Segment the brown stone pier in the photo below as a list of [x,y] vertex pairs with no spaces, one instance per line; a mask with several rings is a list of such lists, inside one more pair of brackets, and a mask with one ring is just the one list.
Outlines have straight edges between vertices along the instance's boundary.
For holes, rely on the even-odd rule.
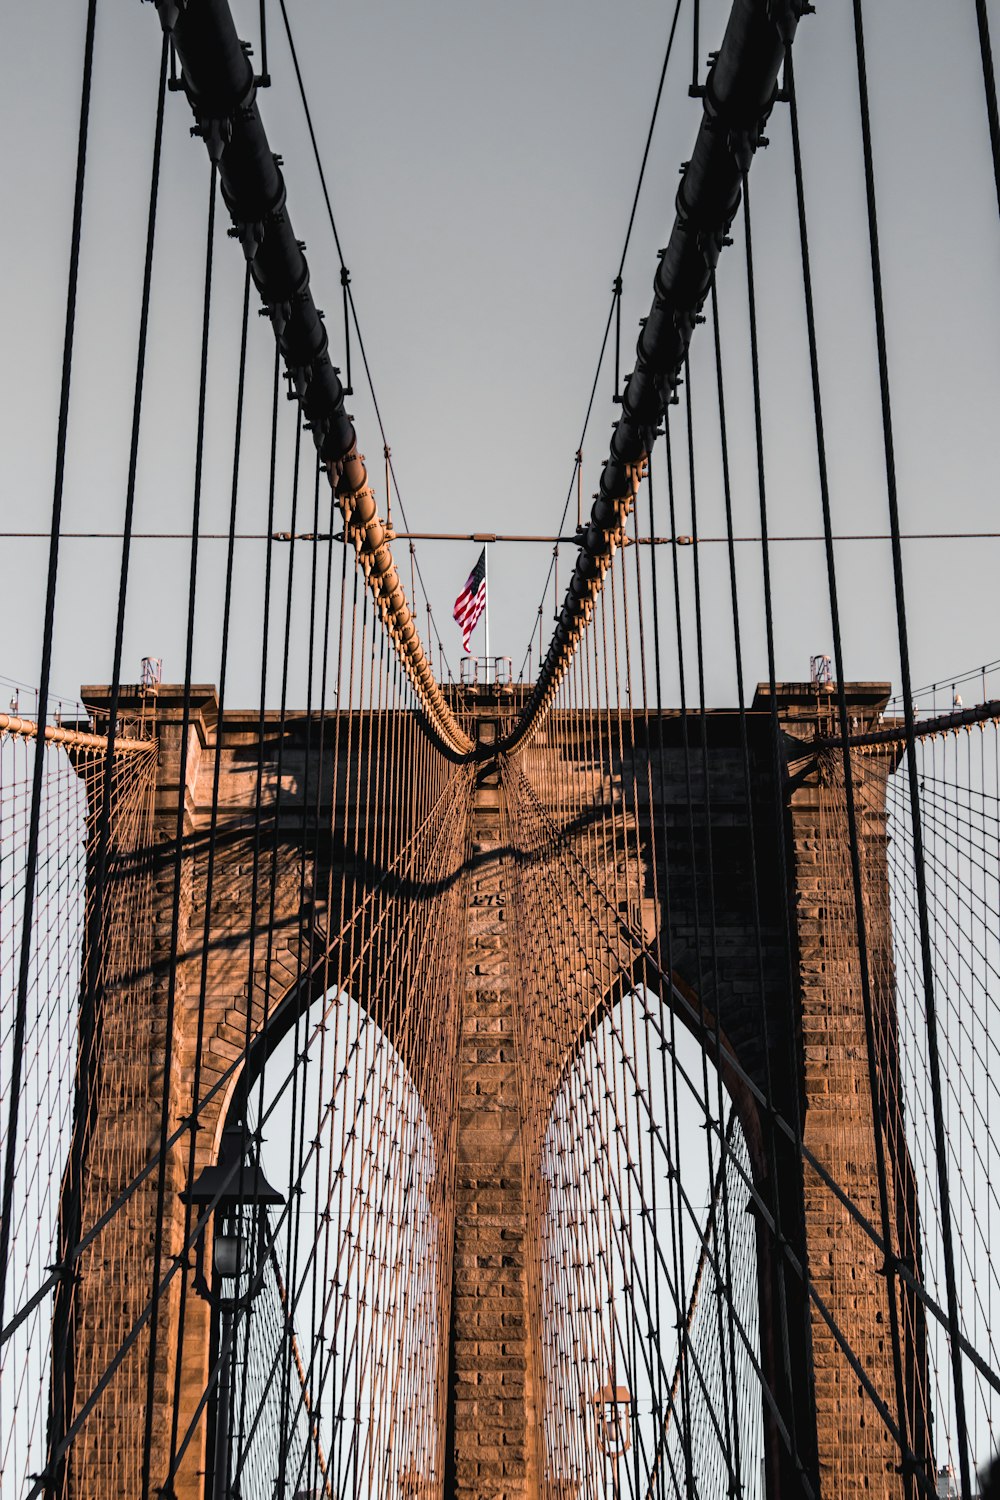
[[[737,1102],[758,1190],[780,1213],[783,1235],[810,1279],[796,1278],[764,1229],[757,1230],[762,1369],[782,1411],[792,1413],[805,1472],[824,1495],[903,1499],[897,1456],[808,1286],[818,1293],[890,1411],[898,1406],[889,1333],[890,1287],[872,1243],[785,1137],[772,1152],[754,1093],[770,1079],[777,1110],[800,1122],[806,1147],[876,1225],[879,1201],[855,915],[845,829],[843,776],[823,738],[832,726],[831,702],[806,683],[778,687],[779,744],[773,740],[769,694],[760,689],[747,722],[752,792],[747,806],[738,713],[638,715],[624,725],[606,764],[594,764],[591,734],[536,739],[523,763],[543,776],[555,821],[578,805],[580,785],[638,787],[629,807],[647,888],[638,894],[643,929],[660,923],[677,996],[716,1024],[740,1067],[722,1073]],[[303,966],[372,879],[371,867],[350,856],[345,828],[358,846],[371,810],[357,807],[336,777],[337,735],[363,733],[347,713],[319,746],[303,716],[267,717],[262,747],[255,713],[219,712],[212,688],[194,690],[184,786],[180,785],[181,690],[163,686],[152,709],[157,745],[148,882],[153,958],[140,992],[119,1004],[107,1045],[124,1066],[97,1098],[93,1176],[83,1215],[92,1222],[157,1143],[164,1075],[174,827],[182,797],[184,829],[168,1127],[174,1131],[191,1106],[213,775],[219,757],[226,838],[216,849],[202,1060],[203,1091],[241,1059],[246,1029],[259,1034],[266,981],[276,1002],[300,985]],[[441,1380],[436,1412],[438,1474],[412,1476],[422,1500],[549,1500],[559,1479],[545,1474],[544,1395],[533,1316],[526,1151],[538,1144],[523,1122],[508,851],[501,846],[501,774],[489,760],[478,769],[448,886],[465,918],[464,952],[455,955],[458,1060],[451,1122],[431,1122],[454,1146],[454,1224],[441,1226],[453,1260],[440,1296]],[[898,1255],[919,1264],[919,1233],[899,1083],[885,843],[885,778],[891,758],[855,758],[884,1148]],[[145,1294],[153,1255],[155,1180],[151,1178],[82,1265],[76,1332],[78,1398],[109,1363]],[[207,1305],[188,1290],[182,1371],[175,1370],[181,1300],[179,1275],[162,1305],[160,1354],[154,1374],[153,1491],[162,1478],[179,1387],[178,1429],[197,1426],[173,1485],[173,1500],[203,1500],[210,1433],[207,1416],[193,1417],[209,1376],[211,1331]],[[69,1466],[71,1500],[131,1500],[139,1492],[136,1399],[145,1371],[141,1341],[92,1418]],[[930,1458],[919,1308],[896,1291],[906,1381],[903,1420],[914,1451]],[[270,806],[282,788],[283,809],[274,821],[274,887],[250,910],[254,798],[260,762]],[[764,1412],[765,1469],[768,1500],[794,1500],[803,1489],[768,1410]],[[179,1151],[168,1163],[163,1252],[169,1258],[181,1244],[186,1161]],[[195,1168],[214,1161],[233,1087],[226,1085],[200,1120]],[[887,701],[887,684],[849,684],[850,713],[869,725]],[[504,705],[454,689],[455,705],[492,738]],[[374,1014],[382,959],[376,944],[352,981],[355,997]],[[688,803],[685,757],[705,733],[709,769]],[[404,798],[384,812],[396,848],[413,832],[413,806]],[[412,715],[392,741],[401,763],[428,750]],[[714,860],[714,949],[709,950],[704,850]],[[325,835],[305,845],[305,786]],[[93,687],[82,694],[100,719],[108,691]],[[335,868],[343,905],[326,906]],[[257,943],[258,969],[248,985],[250,938]],[[593,1016],[581,1013],[574,1034],[583,1035]]]

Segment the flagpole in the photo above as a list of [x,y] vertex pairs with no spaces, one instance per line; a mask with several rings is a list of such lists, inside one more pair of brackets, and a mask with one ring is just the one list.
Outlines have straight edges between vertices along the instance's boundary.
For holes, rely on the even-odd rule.
[[486,686],[489,687],[490,661],[489,612],[488,567],[488,544],[484,544],[483,552],[484,558],[485,611]]

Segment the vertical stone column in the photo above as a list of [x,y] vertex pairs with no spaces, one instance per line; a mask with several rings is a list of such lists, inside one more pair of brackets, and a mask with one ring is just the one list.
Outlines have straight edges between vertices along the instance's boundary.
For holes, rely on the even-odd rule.
[[[85,1235],[159,1150],[163,1089],[170,1083],[169,1132],[185,1109],[183,1034],[190,1004],[184,963],[177,967],[170,1076],[166,1079],[168,1001],[178,799],[183,798],[185,836],[195,828],[197,773],[216,716],[214,690],[194,689],[183,788],[181,784],[182,696],[167,688],[156,704],[157,768],[153,796],[150,847],[132,850],[131,865],[112,870],[106,889],[104,920],[105,983],[96,1019],[96,1095],[84,1154],[81,1225]],[[108,1369],[150,1300],[157,1235],[158,1170],[152,1171],[81,1256],[74,1308],[72,1414],[78,1413]],[[141,1494],[149,1344],[148,1324],[115,1372],[69,1452],[66,1489],[73,1500]],[[168,1294],[160,1299],[153,1387],[152,1470],[155,1482],[165,1467],[175,1375],[179,1278],[175,1277]],[[182,1243],[183,1211],[179,1198],[185,1165],[176,1149],[167,1161],[161,1242],[161,1277]],[[178,908],[178,952],[184,957],[194,895],[193,860],[184,856]],[[84,687],[82,697],[100,715],[108,700],[107,689]],[[122,703],[123,714],[139,707],[130,700]]]
[[[101,1021],[99,1074],[83,1210],[85,1233],[159,1151],[162,1102],[168,1096],[167,1136],[174,1134],[193,1109],[195,1074],[200,1072],[199,1099],[214,1095],[198,1112],[193,1174],[216,1160],[226,1107],[238,1080],[248,1034],[257,1036],[267,1001],[272,1013],[300,976],[315,910],[312,867],[301,868],[306,781],[313,788],[318,770],[286,730],[279,788],[276,726],[270,717],[265,726],[262,816],[266,832],[260,860],[255,911],[252,906],[259,744],[257,714],[227,713],[223,734],[214,687],[192,687],[183,784],[181,774],[184,693],[180,687],[162,686],[152,704],[125,696],[120,711],[133,716],[141,707],[154,718],[157,758],[149,847],[136,870],[148,883],[143,911],[148,929],[133,932],[122,977],[107,989]],[[208,1421],[198,1407],[210,1376],[210,1307],[194,1290],[192,1269],[187,1270],[182,1366],[178,1372],[182,1272],[175,1273],[159,1307],[152,1403],[151,1490],[175,1500],[199,1500],[204,1495]],[[83,1258],[76,1304],[76,1408],[88,1398],[145,1308],[151,1293],[157,1233],[158,1166],[110,1221]],[[72,1500],[132,1500],[140,1494],[150,1337],[144,1330],[121,1363],[71,1451],[68,1490]],[[183,1249],[186,1211],[180,1196],[189,1179],[190,1135],[184,1131],[167,1156],[160,1239],[162,1279]],[[211,911],[206,912],[214,767],[222,756]],[[183,810],[175,961],[172,956],[178,807]],[[112,909],[130,909],[128,874],[108,891]],[[87,687],[81,694],[100,719],[109,697],[107,688]],[[188,1443],[171,1483],[166,1487],[174,1426],[179,1444]],[[205,967],[201,1052],[198,1045],[203,963]],[[167,1034],[170,986],[175,990],[171,1031]],[[254,976],[250,981],[250,946],[255,936]],[[273,822],[279,792],[283,798],[277,826]]]
[[539,1500],[539,1482],[536,1377],[528,1334],[528,1299],[525,1260],[526,1208],[513,1012],[512,965],[508,944],[506,899],[499,826],[500,783],[495,770],[481,771],[472,816],[466,959],[467,974],[461,1014],[455,1232],[450,1330],[449,1459],[445,1496],[475,1500]]
[[[853,881],[842,750],[822,747],[818,737],[837,732],[833,699],[808,685],[780,687],[779,713],[786,738],[803,1069],[803,1144],[873,1226],[882,1227],[855,890]],[[889,1284],[877,1246],[809,1163],[802,1168],[808,1268],[815,1289],[885,1405],[916,1446],[925,1440],[925,1417],[898,1411],[895,1357],[890,1334]],[[877,1071],[883,1111],[882,1138],[891,1216],[898,1220],[897,1193],[912,1178],[897,1078],[895,997],[886,855],[885,766],[856,755],[852,760]],[[829,1324],[813,1301],[811,1316],[819,1470],[824,1494],[903,1496],[899,1450]],[[853,684],[848,687],[849,714],[859,728],[870,722],[888,701],[888,684]],[[901,1349],[904,1366],[913,1353]]]

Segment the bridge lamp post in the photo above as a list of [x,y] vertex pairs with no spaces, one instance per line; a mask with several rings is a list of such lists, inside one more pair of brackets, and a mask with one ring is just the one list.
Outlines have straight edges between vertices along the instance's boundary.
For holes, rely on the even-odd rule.
[[[243,1159],[244,1129],[240,1126],[225,1129],[218,1162],[206,1167],[181,1198],[206,1216],[196,1240],[194,1287],[219,1316],[219,1346],[221,1355],[216,1402],[212,1500],[230,1500],[229,1467],[229,1408],[235,1313],[247,1312],[263,1284],[261,1269],[270,1249],[269,1207],[284,1204],[286,1198],[269,1183],[258,1161],[251,1155]],[[206,1210],[212,1213],[212,1266],[206,1276],[205,1245],[208,1220]],[[239,1280],[245,1270],[250,1275],[246,1292],[239,1294]],[[235,1283],[234,1293],[228,1296],[223,1287],[227,1281]]]
[[613,1493],[617,1500],[620,1493],[618,1468],[620,1459],[631,1447],[630,1417],[632,1402],[631,1395],[627,1387],[609,1383],[596,1392],[591,1399],[595,1421],[597,1447],[605,1459],[609,1459],[611,1464]]

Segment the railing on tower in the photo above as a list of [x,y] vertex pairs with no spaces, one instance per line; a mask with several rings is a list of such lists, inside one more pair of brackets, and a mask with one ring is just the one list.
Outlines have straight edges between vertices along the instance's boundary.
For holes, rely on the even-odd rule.
[[512,688],[514,684],[513,662],[509,656],[461,656],[459,682],[463,687],[470,688],[482,687],[501,691]]

